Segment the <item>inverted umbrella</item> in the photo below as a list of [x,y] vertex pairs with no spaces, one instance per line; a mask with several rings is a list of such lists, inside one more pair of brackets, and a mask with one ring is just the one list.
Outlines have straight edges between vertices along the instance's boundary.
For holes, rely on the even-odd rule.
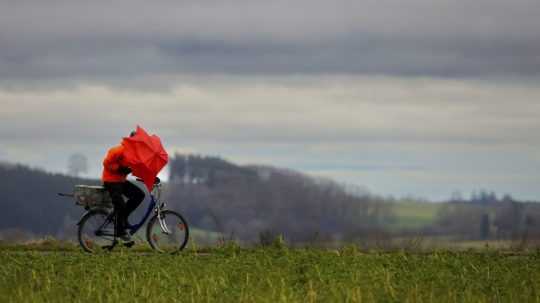
[[138,125],[135,134],[130,137],[123,138],[122,144],[124,147],[124,159],[132,170],[132,174],[142,179],[149,191],[151,191],[156,177],[161,170],[168,162],[168,155],[162,145],[159,137],[155,135],[149,135],[144,129],[139,126]]

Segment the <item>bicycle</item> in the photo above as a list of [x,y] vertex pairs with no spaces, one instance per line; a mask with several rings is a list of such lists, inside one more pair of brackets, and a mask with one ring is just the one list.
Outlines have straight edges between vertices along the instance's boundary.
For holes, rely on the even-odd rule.
[[[156,181],[150,194],[150,202],[145,213],[138,223],[132,225],[128,222],[127,227],[128,231],[133,235],[148,221],[146,225],[146,239],[152,249],[159,252],[172,253],[176,253],[184,249],[187,244],[189,237],[189,229],[187,221],[178,212],[171,210],[165,208],[165,203],[160,201],[161,191],[161,183],[157,177]],[[109,208],[102,205],[90,207],[84,206],[87,210],[82,216],[77,224],[78,228],[78,242],[85,252],[93,253],[99,250],[105,250],[110,251],[119,243],[115,226],[116,214],[111,203]],[[102,186],[92,186],[93,189],[104,191]],[[62,196],[75,196],[70,194],[58,194]],[[125,245],[131,247],[132,243]],[[137,181],[143,181],[138,178]],[[153,211],[154,215],[150,216]]]

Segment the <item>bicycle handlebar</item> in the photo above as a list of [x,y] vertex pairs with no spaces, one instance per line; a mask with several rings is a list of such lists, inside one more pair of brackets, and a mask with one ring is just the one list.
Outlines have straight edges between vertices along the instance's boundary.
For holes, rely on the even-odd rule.
[[[154,181],[154,185],[157,185],[161,183],[161,181],[159,177],[156,177]],[[141,178],[136,178],[136,181],[140,182],[144,182],[145,181]]]

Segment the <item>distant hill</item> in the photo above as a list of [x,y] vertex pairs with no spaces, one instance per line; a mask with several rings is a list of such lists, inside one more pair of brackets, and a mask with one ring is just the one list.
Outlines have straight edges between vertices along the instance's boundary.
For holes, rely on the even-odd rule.
[[[59,174],[53,174],[21,165],[4,163],[0,163],[0,191],[2,195],[0,202],[0,235],[4,238],[22,236],[26,234],[64,236],[67,230],[74,230],[73,221],[77,219],[82,212],[81,208],[76,206],[68,199],[57,196],[57,192],[71,192],[75,184],[95,184],[99,181],[69,177]],[[68,224],[71,229],[65,229]]]
[[[349,194],[338,184],[327,179],[313,178],[294,171],[266,166],[240,166],[216,157],[190,156],[177,155],[170,160],[170,182],[165,187],[165,196],[169,206],[182,211],[195,228],[213,232],[214,238],[216,234],[229,236],[248,241],[259,241],[262,235],[273,236],[278,233],[287,235],[292,241],[304,241],[316,238],[332,239],[336,237],[349,237],[361,230],[378,228],[391,218],[389,211],[381,200],[370,196],[360,197]],[[36,236],[51,235],[62,238],[73,238],[76,229],[75,224],[83,212],[82,208],[75,206],[72,200],[57,196],[57,192],[71,192],[75,184],[100,184],[99,180],[82,179],[51,173],[17,164],[0,163],[0,189],[3,195],[0,204],[3,210],[0,215],[0,239],[23,238],[32,235]]]
[[193,225],[208,230],[214,230],[236,238],[248,241],[256,241],[263,235],[284,234],[291,242],[306,242],[316,240],[331,241],[354,238],[364,233],[381,229],[393,219],[389,204],[382,199],[367,194],[363,196],[351,194],[340,185],[328,179],[311,177],[291,170],[264,166],[240,166],[216,157],[177,154],[170,160],[170,181],[167,199],[173,206],[186,214]]
[[[168,207],[182,212],[193,228],[194,240],[201,242],[207,241],[215,243],[218,238],[232,238],[249,243],[268,242],[280,233],[291,243],[338,243],[349,242],[391,245],[390,238],[404,239],[408,237],[430,239],[434,238],[467,241],[516,239],[521,243],[540,243],[540,203],[514,201],[509,195],[499,198],[493,193],[480,194],[469,200],[462,199],[438,204],[424,202],[386,199],[358,190],[351,190],[329,179],[313,177],[288,169],[256,165],[238,165],[217,157],[176,154],[170,160],[170,180],[164,187],[164,198]],[[23,165],[0,163],[0,190],[2,194],[0,201],[0,240],[21,240],[32,236],[39,237],[50,235],[61,238],[75,238],[76,222],[84,211],[81,207],[75,206],[71,199],[57,196],[57,192],[71,192],[75,184],[100,184],[99,180],[80,179],[30,168]],[[140,207],[135,216],[144,212],[144,207]]]

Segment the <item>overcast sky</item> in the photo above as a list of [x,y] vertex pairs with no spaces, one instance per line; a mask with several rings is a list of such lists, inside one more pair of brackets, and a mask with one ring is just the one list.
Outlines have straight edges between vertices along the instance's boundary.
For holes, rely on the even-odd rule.
[[58,1],[0,0],[0,161],[18,162],[65,173],[69,155],[82,152],[89,158],[89,176],[99,176],[102,156],[137,124],[160,136],[171,154],[178,151],[215,155],[243,164],[254,163],[287,167],[340,181],[364,186],[376,194],[400,196],[411,195],[437,200],[448,198],[453,191],[492,190],[524,199],[540,200],[540,121],[540,2],[536,0],[498,0],[322,1],[318,0],[276,1],[240,0],[128,1]]

